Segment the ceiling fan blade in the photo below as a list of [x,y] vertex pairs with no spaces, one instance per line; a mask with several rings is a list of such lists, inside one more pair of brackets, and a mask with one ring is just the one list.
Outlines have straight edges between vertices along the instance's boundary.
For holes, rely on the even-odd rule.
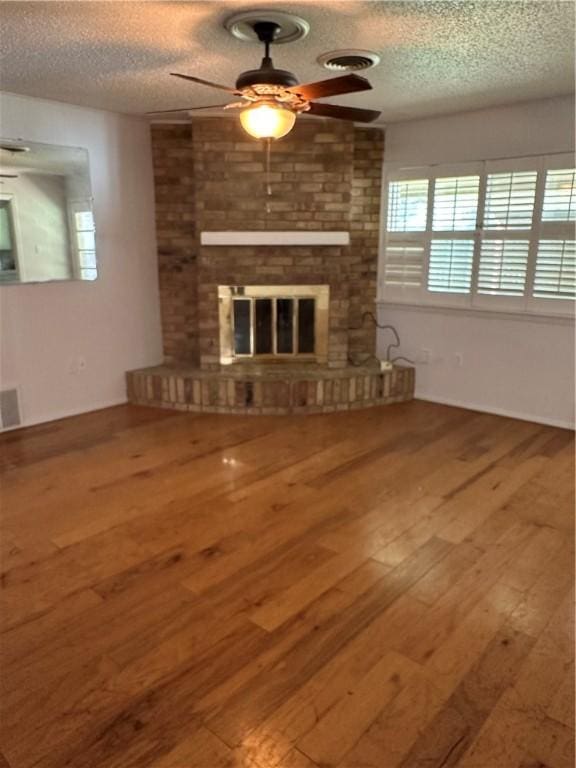
[[240,94],[236,89],[232,88],[219,84],[199,78],[178,73],[169,73],[173,76],[193,82],[204,85],[221,90],[234,94]]
[[381,114],[381,112],[373,110],[346,107],[337,105],[316,103],[311,103],[309,111],[302,113],[319,116],[366,123],[376,120]]
[[156,115],[165,114],[186,112],[198,110],[203,110],[224,108],[227,104],[216,104],[218,105],[213,105],[198,107],[187,107],[178,109],[162,110],[150,111],[145,114],[149,115]]
[[372,87],[367,79],[354,74],[350,74],[343,76],[329,79],[313,83],[297,85],[287,89],[300,95],[307,100],[312,100],[361,91],[371,90]]

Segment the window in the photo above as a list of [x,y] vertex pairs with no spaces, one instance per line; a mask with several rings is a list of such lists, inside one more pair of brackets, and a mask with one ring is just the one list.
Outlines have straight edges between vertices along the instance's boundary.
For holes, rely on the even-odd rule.
[[534,296],[539,298],[562,299],[574,298],[576,287],[576,250],[574,241],[564,240],[539,240],[534,281]]
[[546,222],[553,221],[576,221],[576,186],[574,170],[549,170],[546,174],[546,181],[543,206],[542,220]]
[[449,240],[434,239],[431,243],[428,277],[428,291],[466,294],[470,292],[474,246],[474,240],[455,239]]
[[484,216],[484,228],[492,230],[505,230],[509,229],[522,230],[531,230],[533,220],[537,172],[529,172],[494,173],[487,175],[486,190],[486,198]]
[[479,176],[474,176],[450,177],[444,178],[440,177],[435,180],[433,204],[433,231],[475,231],[476,225],[479,184]]
[[574,227],[576,220],[576,175],[573,156],[558,155],[447,166],[438,166],[388,171],[385,195],[387,229],[384,235],[381,286],[383,299],[421,305],[458,306],[484,310],[524,312],[546,314],[572,314],[576,295],[576,253]]
[[85,280],[94,280],[97,276],[95,249],[95,232],[93,216],[91,211],[83,211],[74,213],[78,258],[81,278]]
[[424,248],[419,245],[389,245],[386,250],[385,271],[385,280],[387,285],[394,286],[401,289],[405,287],[412,287],[419,288],[422,282],[424,258]]
[[15,229],[14,201],[12,195],[3,195],[0,199],[0,282],[13,282],[18,280],[19,276]]
[[478,292],[486,295],[523,296],[525,291],[527,272],[529,245],[529,240],[506,240],[486,239],[481,244],[478,283]]
[[97,280],[97,270],[95,238],[95,225],[90,200],[77,200],[68,201],[69,214],[73,232],[73,242],[77,263],[76,268],[77,276],[83,280]]
[[399,232],[422,231],[426,229],[427,211],[427,201],[428,179],[422,180],[408,180],[391,183],[389,192],[388,231],[393,232]]

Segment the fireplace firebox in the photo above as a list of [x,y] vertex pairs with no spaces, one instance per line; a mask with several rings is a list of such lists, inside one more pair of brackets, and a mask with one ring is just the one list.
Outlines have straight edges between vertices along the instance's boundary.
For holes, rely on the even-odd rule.
[[327,363],[329,285],[284,285],[280,286],[218,286],[219,310],[220,362],[225,365],[234,363],[288,361]]

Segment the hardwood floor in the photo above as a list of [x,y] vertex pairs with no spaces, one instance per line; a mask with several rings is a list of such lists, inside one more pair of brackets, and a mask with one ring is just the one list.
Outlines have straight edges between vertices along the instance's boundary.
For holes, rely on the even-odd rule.
[[255,768],[574,768],[573,551],[573,432],[416,401],[395,406],[334,415],[272,418],[195,415],[124,406],[2,435],[2,666],[0,766],[15,768]]

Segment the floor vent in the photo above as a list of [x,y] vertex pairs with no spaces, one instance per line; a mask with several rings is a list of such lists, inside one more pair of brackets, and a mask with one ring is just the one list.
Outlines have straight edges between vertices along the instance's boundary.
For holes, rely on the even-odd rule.
[[17,389],[11,389],[0,391],[0,429],[5,429],[15,427],[21,425],[21,417],[19,403],[18,393]]

